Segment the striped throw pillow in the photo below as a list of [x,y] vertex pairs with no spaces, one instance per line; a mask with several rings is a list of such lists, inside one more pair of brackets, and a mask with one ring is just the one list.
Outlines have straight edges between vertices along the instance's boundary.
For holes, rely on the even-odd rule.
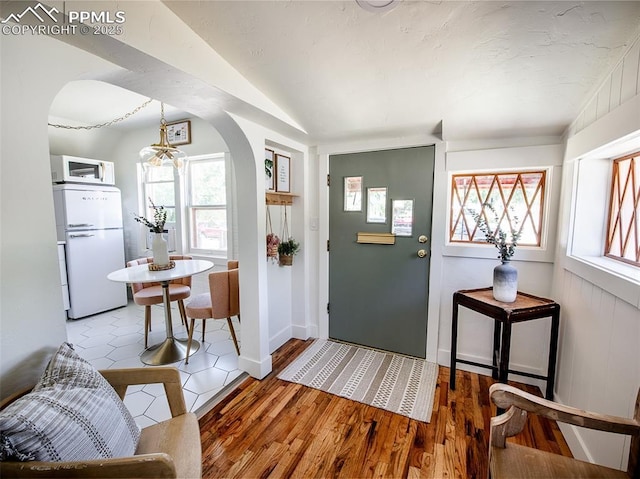
[[0,460],[72,461],[131,456],[135,453],[140,435],[140,430],[133,418],[113,388],[92,365],[77,355],[70,344],[64,342],[51,360],[39,382],[30,393],[19,399],[0,412]]

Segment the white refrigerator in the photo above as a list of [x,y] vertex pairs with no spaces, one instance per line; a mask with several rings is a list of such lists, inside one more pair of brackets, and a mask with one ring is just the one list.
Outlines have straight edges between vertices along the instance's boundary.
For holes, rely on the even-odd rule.
[[106,276],[111,272],[125,267],[121,196],[118,188],[110,186],[75,184],[62,184],[53,186],[54,201],[58,241],[64,241],[65,247],[70,305],[67,316],[72,319],[77,319],[126,305],[127,301],[126,284],[109,281]]

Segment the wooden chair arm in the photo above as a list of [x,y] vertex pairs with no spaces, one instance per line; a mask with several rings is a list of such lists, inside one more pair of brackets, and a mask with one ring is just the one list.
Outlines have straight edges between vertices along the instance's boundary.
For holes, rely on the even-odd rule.
[[164,387],[171,413],[173,417],[187,413],[181,381],[180,375],[177,369],[172,367],[154,367],[152,368],[138,368],[116,369],[101,370],[100,372],[116,391],[121,398],[124,399],[128,386],[132,385],[162,383]]
[[496,383],[489,388],[490,399],[500,408],[507,409],[512,406],[524,411],[530,412],[561,422],[597,430],[623,434],[640,435],[640,421],[626,418],[595,413],[567,406],[544,399],[525,392],[506,384]]
[[0,477],[7,478],[15,477],[50,478],[114,478],[118,477],[137,478],[176,478],[175,464],[171,457],[164,453],[153,453],[128,457],[82,461],[56,462],[31,461],[25,462],[0,462]]
[[516,407],[510,407],[505,413],[491,418],[490,421],[490,446],[495,447],[504,448],[506,445],[506,438],[514,436],[520,433],[526,424],[527,412]]

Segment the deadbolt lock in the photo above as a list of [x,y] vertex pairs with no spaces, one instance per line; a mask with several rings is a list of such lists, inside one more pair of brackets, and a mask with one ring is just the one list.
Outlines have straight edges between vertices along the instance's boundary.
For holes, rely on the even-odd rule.
[[419,251],[418,249],[417,255],[419,258],[423,258],[426,257],[427,253],[426,250],[422,249],[420,249]]
[[420,235],[418,239],[418,242],[421,243],[426,243],[428,240],[427,236],[423,235]]

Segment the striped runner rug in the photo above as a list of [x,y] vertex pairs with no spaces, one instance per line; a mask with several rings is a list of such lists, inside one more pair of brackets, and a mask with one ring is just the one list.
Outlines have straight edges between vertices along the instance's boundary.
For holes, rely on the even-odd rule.
[[307,386],[425,422],[430,422],[438,371],[437,365],[420,359],[328,340],[317,340],[279,374],[277,378]]

